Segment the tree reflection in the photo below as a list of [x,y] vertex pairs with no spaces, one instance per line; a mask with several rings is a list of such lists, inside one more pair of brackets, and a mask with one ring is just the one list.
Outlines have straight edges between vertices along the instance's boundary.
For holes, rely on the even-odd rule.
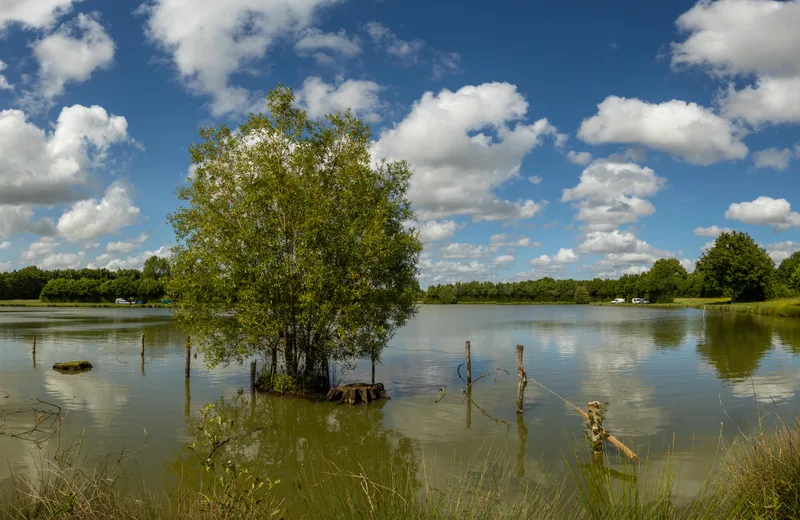
[[[419,464],[413,441],[399,432],[383,427],[383,401],[364,406],[338,406],[331,403],[272,396],[258,396],[254,403],[249,395],[240,394],[229,400],[222,399],[214,404],[212,420],[189,419],[191,445],[199,454],[208,453],[214,442],[208,443],[208,428],[216,428],[216,416],[222,425],[230,421],[224,436],[229,439],[214,453],[217,459],[225,461],[231,460],[251,474],[281,481],[272,491],[283,500],[283,506],[293,515],[317,514],[312,509],[320,504],[342,501],[342,506],[359,510],[362,505],[369,508],[368,500],[376,500],[376,496],[367,497],[364,486],[379,490],[377,500],[405,497],[413,501],[419,487],[416,476]],[[198,490],[209,483],[201,458],[187,448],[170,466],[168,473],[173,477],[180,477],[181,484]]]
[[678,317],[662,318],[654,320],[650,323],[650,331],[652,334],[655,347],[659,349],[676,349],[681,347],[685,340],[688,333],[688,319],[683,315]]
[[761,360],[772,347],[773,328],[770,322],[754,316],[744,315],[727,315],[723,314],[707,317],[705,328],[697,346],[697,352],[703,359],[716,368],[721,379],[739,380],[752,376],[759,366]]
[[781,344],[795,354],[800,354],[800,320],[789,318],[776,318],[773,320],[774,332]]

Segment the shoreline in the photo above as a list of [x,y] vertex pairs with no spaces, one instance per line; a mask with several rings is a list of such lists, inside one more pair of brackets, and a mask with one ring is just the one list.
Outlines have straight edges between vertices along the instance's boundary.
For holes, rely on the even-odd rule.
[[138,305],[124,305],[112,303],[100,302],[43,302],[39,300],[0,300],[0,307],[18,307],[41,308],[52,308],[56,307],[73,308],[78,308],[82,307],[87,308],[170,308],[172,305],[160,303],[150,303]]
[[[588,305],[600,307],[636,307],[664,309],[673,309],[690,308],[714,312],[748,314],[789,318],[800,318],[800,298],[794,298],[771,300],[760,302],[751,302],[731,303],[728,298],[676,298],[673,303],[631,304],[633,303],[615,304],[608,302],[592,302]],[[416,302],[420,305],[522,305],[526,306],[549,305],[587,305],[570,302],[498,302],[494,301],[474,302],[458,302],[454,304],[450,304],[423,302]]]

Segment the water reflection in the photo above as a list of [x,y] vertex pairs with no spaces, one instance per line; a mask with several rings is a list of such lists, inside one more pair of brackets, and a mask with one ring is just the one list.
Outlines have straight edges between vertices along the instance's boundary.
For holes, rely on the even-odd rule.
[[769,322],[754,316],[746,315],[722,314],[707,320],[703,333],[699,339],[697,346],[697,351],[703,360],[715,368],[720,378],[729,380],[740,381],[753,375],[759,367],[761,360],[773,347],[772,340],[773,328]]
[[[219,416],[222,422],[231,421],[231,428],[223,436],[230,440],[217,452],[219,460],[232,460],[252,474],[282,481],[275,490],[276,494],[289,500],[292,516],[304,514],[311,505],[302,500],[301,491],[323,485],[354,500],[362,500],[362,476],[374,482],[389,483],[396,492],[413,497],[420,485],[417,479],[419,455],[412,440],[400,432],[384,426],[384,401],[364,406],[339,406],[325,402],[314,402],[302,399],[260,396],[255,399],[243,394],[215,402],[212,416]],[[184,447],[180,456],[169,465],[169,475],[199,489],[204,475],[199,457]],[[190,421],[190,445],[194,443],[199,453],[206,454],[210,447],[203,429],[216,428],[213,420],[204,422],[196,418]]]

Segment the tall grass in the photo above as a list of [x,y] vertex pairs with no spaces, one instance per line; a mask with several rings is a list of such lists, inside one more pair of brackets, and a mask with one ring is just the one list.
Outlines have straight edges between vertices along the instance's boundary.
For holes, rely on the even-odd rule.
[[342,469],[319,455],[294,479],[292,497],[278,496],[277,489],[223,459],[207,468],[208,476],[190,486],[179,479],[168,492],[154,493],[142,487],[123,491],[118,483],[128,476],[123,469],[124,457],[108,458],[88,467],[77,449],[43,460],[33,472],[13,473],[9,487],[0,498],[0,520],[52,518],[81,519],[260,519],[264,518],[453,520],[458,519],[542,519],[557,518],[605,520],[732,519],[761,518],[779,520],[800,518],[800,417],[771,430],[762,427],[752,435],[740,431],[734,443],[722,450],[722,456],[709,469],[700,491],[689,502],[681,504],[681,469],[669,447],[658,468],[650,467],[650,456],[637,463],[610,454],[596,461],[587,447],[573,445],[567,477],[550,475],[537,482],[517,477],[512,467],[494,468],[487,457],[483,463],[474,458],[468,466],[476,470],[434,479],[423,459],[419,470],[387,463],[369,472],[358,464]]

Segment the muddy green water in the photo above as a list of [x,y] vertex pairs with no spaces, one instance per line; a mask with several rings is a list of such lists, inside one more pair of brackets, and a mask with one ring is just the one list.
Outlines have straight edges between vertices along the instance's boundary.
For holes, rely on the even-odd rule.
[[[249,395],[249,368],[236,365],[205,370],[202,355],[193,360],[190,385],[184,379],[183,333],[172,324],[168,309],[0,309],[0,411],[7,413],[0,425],[7,433],[23,431],[31,426],[32,414],[10,414],[33,406],[36,398],[61,406],[68,415],[59,435],[44,443],[48,451],[66,445],[84,432],[83,451],[91,458],[134,450],[136,480],[154,488],[169,487],[181,474],[186,479],[187,446],[198,432],[189,422],[205,404],[216,403],[243,428],[261,428],[241,441],[234,451],[289,487],[299,473],[313,471],[322,460],[346,468],[358,466],[368,472],[397,466],[421,473],[421,459],[429,474],[472,476],[483,466],[497,473],[512,471],[524,481],[539,482],[543,475],[561,472],[572,441],[581,444],[583,421],[563,402],[531,382],[526,391],[522,425],[515,414],[516,377],[488,377],[474,385],[472,406],[463,400],[457,368],[464,358],[464,340],[472,342],[473,378],[500,365],[514,373],[515,344],[523,344],[527,375],[581,407],[593,399],[609,403],[606,427],[658,467],[667,446],[675,446],[684,488],[691,494],[720,445],[720,435],[730,439],[736,429],[731,419],[746,429],[755,425],[757,405],[788,416],[800,405],[800,320],[778,320],[746,315],[720,315],[689,309],[673,310],[576,306],[423,306],[416,318],[396,335],[377,369],[377,380],[383,382],[393,399],[373,406],[346,407],[300,399]],[[34,469],[40,451],[31,443],[0,435],[0,483],[15,469]],[[91,372],[73,375],[52,371],[53,362],[88,358],[95,366]],[[369,363],[357,362],[355,368],[336,374],[342,383],[369,379]],[[147,337],[144,364],[140,357],[140,335]],[[34,335],[38,338],[35,363],[30,351]],[[440,387],[446,387],[446,396],[436,404]]]

